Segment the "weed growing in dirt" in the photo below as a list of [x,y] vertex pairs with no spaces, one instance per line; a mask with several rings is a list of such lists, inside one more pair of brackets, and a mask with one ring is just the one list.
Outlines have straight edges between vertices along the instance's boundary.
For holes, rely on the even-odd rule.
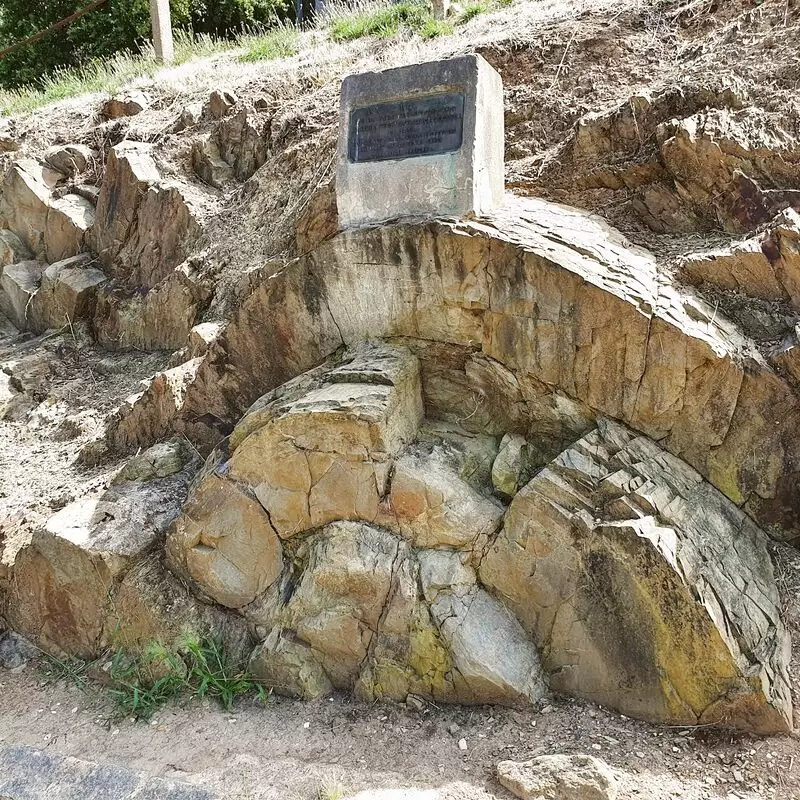
[[64,681],[82,690],[86,689],[89,680],[87,673],[90,663],[76,658],[67,656],[62,658],[47,654],[45,654],[46,666],[42,673],[47,682],[54,682]]
[[317,800],[341,800],[345,795],[345,788],[337,778],[329,776],[324,776],[317,791]]
[[243,62],[253,62],[278,59],[293,56],[298,52],[300,39],[299,32],[296,28],[288,25],[280,25],[263,33],[255,33],[244,36],[238,41],[239,45],[245,47],[247,51],[238,59]]
[[479,15],[490,11],[492,7],[490,3],[483,0],[476,0],[478,1],[466,4],[457,19],[457,24],[464,24]]
[[381,38],[389,38],[395,36],[403,27],[418,32],[432,17],[430,11],[426,4],[404,0],[404,2],[386,6],[381,6],[336,17],[331,20],[331,37],[336,41],[347,41],[371,35]]
[[172,700],[212,697],[229,712],[237,698],[253,692],[265,703],[270,693],[246,671],[233,671],[221,646],[215,639],[201,639],[187,639],[179,649],[180,655],[157,643],[149,645],[140,657],[133,658],[118,650],[113,657],[109,674],[113,684],[110,693],[115,702],[120,715],[146,720],[161,706]]

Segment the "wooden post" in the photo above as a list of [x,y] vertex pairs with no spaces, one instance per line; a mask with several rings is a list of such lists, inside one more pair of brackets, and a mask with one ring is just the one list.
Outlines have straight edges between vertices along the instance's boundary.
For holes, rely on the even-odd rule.
[[171,63],[174,59],[174,51],[169,0],[150,0],[152,30],[155,53],[158,60],[164,63]]

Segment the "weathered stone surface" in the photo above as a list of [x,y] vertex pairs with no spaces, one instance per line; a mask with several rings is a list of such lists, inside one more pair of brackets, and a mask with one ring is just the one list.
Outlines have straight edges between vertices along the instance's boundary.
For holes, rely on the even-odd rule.
[[95,157],[95,153],[87,146],[78,144],[69,144],[52,146],[44,153],[44,161],[55,170],[68,177],[72,178],[84,172]]
[[214,137],[210,134],[206,134],[193,140],[191,153],[192,167],[197,175],[205,182],[218,189],[223,189],[233,178],[233,170],[220,154],[219,147]]
[[168,797],[174,800],[215,800],[214,795],[206,790],[177,780],[153,777],[145,774],[138,774],[128,769],[108,763],[97,763],[21,746],[5,746],[0,749],[0,797],[46,800],[52,797],[56,786],[59,800],[86,800],[90,798],[114,798],[118,800],[152,800]]
[[587,115],[580,120],[567,147],[578,187],[624,190],[632,196],[632,206],[648,226],[660,232],[724,229],[734,233],[748,232],[769,221],[784,208],[800,204],[800,194],[795,187],[800,177],[795,138],[769,115],[749,105],[730,88],[717,89],[704,83],[701,87],[672,87],[657,95],[641,94],[632,96],[613,109]]
[[67,194],[51,201],[47,216],[47,224],[45,234],[47,260],[53,263],[77,255],[84,247],[84,241],[87,231],[94,225],[95,212],[93,204],[80,195],[74,194]]
[[5,174],[0,201],[0,214],[8,226],[37,257],[44,256],[44,236],[50,200],[50,191],[44,181],[41,168],[36,162],[30,159],[21,159],[12,164]]
[[338,229],[338,215],[335,190],[335,181],[331,181],[315,191],[310,198],[307,205],[298,216],[295,234],[295,248],[298,254],[305,254],[316,248],[319,244],[335,235]]
[[124,452],[143,446],[147,446],[164,438],[170,432],[174,418],[183,405],[188,387],[195,378],[201,359],[197,358],[155,375],[146,385],[144,391],[128,397],[108,422],[105,438],[110,448]]
[[244,181],[251,177],[267,160],[267,142],[264,123],[259,123],[252,110],[244,108],[234,115],[221,120],[214,136],[222,160],[229,165],[237,180]]
[[503,761],[497,765],[497,774],[499,782],[522,800],[614,800],[618,795],[618,782],[613,770],[604,761],[588,755],[544,755],[525,762]]
[[390,512],[383,523],[396,530],[418,547],[464,547],[474,544],[478,538],[491,536],[499,527],[504,510],[500,505],[481,495],[461,478],[454,464],[455,458],[447,453],[447,448],[441,447],[415,449],[406,453],[395,462],[389,497]]
[[195,358],[204,355],[212,344],[218,339],[225,327],[225,323],[221,322],[205,322],[194,326],[190,331],[187,345],[189,358]]
[[260,406],[243,419],[233,439],[234,450],[227,475],[232,479],[251,485],[280,536],[286,539],[307,529],[342,519],[376,520],[392,457],[413,437],[423,414],[416,357],[401,348],[366,346],[347,362],[327,372],[325,384],[282,406]]
[[480,564],[481,582],[508,605],[539,646],[554,690],[585,697],[632,715],[658,721],[724,724],[766,734],[791,728],[791,706],[787,680],[788,637],[780,617],[779,600],[763,533],[738,509],[683,462],[661,450],[654,442],[614,423],[601,421],[599,428],[565,451],[516,495],[505,518],[503,530]]
[[547,691],[538,653],[517,620],[502,604],[477,586],[474,570],[462,565],[458,555],[450,551],[420,551],[420,578],[425,599],[430,603],[431,614],[438,626],[451,654],[454,673],[453,681],[459,701],[480,703],[491,702],[513,705],[526,705],[541,699]]
[[148,145],[127,142],[111,147],[96,210],[96,223],[89,238],[90,248],[97,253],[107,267],[113,267],[116,259],[135,227],[140,203],[147,190],[161,178],[152,157],[152,148]]
[[[437,399],[437,416],[443,416],[447,400],[462,397],[459,417],[469,426],[478,415],[499,426],[491,432],[515,432],[536,440],[539,427],[563,446],[598,413],[618,419],[662,442],[766,526],[777,525],[788,538],[800,532],[800,502],[794,490],[800,458],[800,404],[789,386],[775,375],[753,343],[718,311],[659,273],[652,256],[631,246],[602,222],[582,212],[536,200],[509,200],[505,209],[480,222],[400,224],[339,234],[279,273],[273,273],[248,297],[207,357],[183,411],[194,435],[205,436],[197,421],[204,413],[232,424],[257,397],[323,360],[344,344],[377,337],[402,337],[406,343],[439,342],[439,348],[419,347],[424,397]],[[487,388],[479,393],[471,390],[463,358],[458,370],[441,371],[444,355],[478,348],[482,359],[469,362]]]
[[206,304],[209,294],[207,287],[199,282],[186,264],[170,273],[166,279],[146,293],[132,289],[109,285],[99,292],[96,310],[93,321],[97,340],[107,349],[122,350],[134,349],[147,351],[160,350],[173,350],[183,346],[199,314]]
[[130,90],[118,96],[114,96],[103,103],[100,111],[101,115],[107,119],[112,120],[118,119],[124,117],[134,116],[148,109],[150,105],[150,99],[148,95],[141,91],[137,90]]
[[182,109],[172,127],[173,132],[178,133],[183,131],[199,123],[203,114],[203,107],[202,103],[190,103]]
[[27,330],[30,305],[40,285],[43,273],[47,265],[37,261],[25,261],[15,264],[8,265],[2,268],[2,277],[0,277],[0,309],[19,330]]
[[497,492],[503,496],[510,498],[514,496],[521,485],[527,482],[525,474],[526,470],[526,456],[527,442],[525,438],[517,434],[506,434],[502,440],[498,454],[492,466],[492,482]]
[[765,232],[753,237],[733,244],[727,249],[695,254],[685,257],[681,262],[682,272],[691,283],[701,285],[706,284],[724,289],[741,292],[751,297],[772,301],[787,301],[796,308],[800,308],[800,213],[790,208],[778,215]]
[[162,553],[155,551],[137,561],[115,587],[112,603],[105,621],[104,637],[115,646],[131,653],[146,652],[153,642],[158,642],[175,651],[184,646],[187,636],[202,640],[210,636],[220,643],[231,670],[238,671],[245,667],[253,647],[253,642],[243,618],[218,606],[198,600],[183,582],[164,567]]
[[255,677],[278,694],[309,700],[314,699],[333,690],[331,682],[315,657],[311,648],[291,635],[284,634],[282,630],[276,627],[270,633],[266,640],[255,649],[249,663],[249,672]]
[[179,472],[196,457],[187,441],[179,437],[175,437],[169,441],[156,444],[129,460],[117,474],[114,479],[114,483],[127,482],[145,482],[169,476]]
[[189,475],[185,472],[156,482],[115,486],[101,494],[85,497],[70,504],[50,518],[44,528],[34,533],[32,541],[18,552],[14,565],[8,605],[8,617],[13,628],[37,642],[42,648],[51,652],[65,652],[85,658],[94,658],[105,645],[104,631],[113,606],[112,588],[134,561],[155,543],[175,517],[186,494]]
[[188,249],[200,230],[191,204],[183,187],[175,182],[162,181],[156,186],[151,185],[141,197],[137,210],[136,222],[118,256],[117,277],[133,289],[151,289],[169,277],[174,270],[186,260]]
[[23,667],[30,661],[41,654],[38,648],[22,636],[11,631],[0,634],[0,667],[11,670]]
[[33,254],[14,232],[3,228],[0,232],[0,268],[9,265],[33,259]]
[[302,641],[309,645],[336,688],[351,688],[356,681],[378,623],[392,583],[392,568],[402,544],[387,532],[357,522],[337,522],[329,525],[302,547],[308,561],[302,577],[286,609],[286,617]]
[[204,108],[204,114],[208,115],[215,119],[220,119],[230,113],[238,101],[237,97],[233,92],[222,89],[220,90],[215,90],[211,93],[207,102]]
[[74,323],[80,320],[91,320],[94,313],[98,288],[107,281],[106,275],[94,265],[96,263],[89,254],[83,254],[50,264],[42,274],[41,284],[30,304],[29,323],[31,330],[43,331],[49,328],[60,328]]
[[236,608],[246,605],[275,582],[283,568],[282,547],[268,516],[256,500],[237,486],[212,474],[206,477],[195,490],[170,532],[167,547],[168,562],[173,569],[189,577],[204,595],[227,607]]

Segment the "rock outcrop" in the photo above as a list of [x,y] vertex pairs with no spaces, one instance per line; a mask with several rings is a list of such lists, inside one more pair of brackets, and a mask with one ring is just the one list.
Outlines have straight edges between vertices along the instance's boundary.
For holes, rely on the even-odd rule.
[[580,695],[638,717],[691,724],[714,722],[767,733],[789,725],[791,706],[787,672],[788,644],[764,534],[745,516],[682,461],[662,451],[653,441],[602,419],[598,429],[579,440],[533,478],[511,503],[500,535],[489,549],[479,569],[482,582],[509,606],[538,645],[556,691]]
[[[286,694],[311,698],[333,687],[353,689],[360,697],[403,699],[409,692],[444,701],[525,704],[543,696],[546,672],[555,691],[581,696],[641,718],[682,724],[717,723],[764,733],[789,729],[792,719],[787,673],[788,643],[764,535],[746,515],[688,465],[647,438],[604,418],[518,490],[500,492],[513,499],[507,509],[494,495],[493,478],[508,468],[511,436],[504,436],[505,447],[465,444],[467,432],[426,423],[419,360],[406,346],[366,343],[291,381],[257,401],[210,458],[167,538],[168,565],[193,585],[200,596],[243,613],[261,641],[250,662],[260,677]],[[543,451],[530,431],[531,452]],[[489,466],[478,455],[489,452]]]
[[800,404],[789,386],[770,367],[753,342],[719,311],[688,290],[668,283],[648,253],[631,247],[602,222],[583,213],[539,201],[511,201],[491,221],[451,223],[397,224],[377,229],[344,232],[263,281],[248,298],[202,363],[175,426],[208,448],[219,440],[219,430],[233,423],[258,396],[327,358],[340,347],[371,337],[400,337],[420,356],[423,391],[431,415],[463,419],[467,429],[537,434],[543,463],[589,427],[597,414],[619,420],[661,442],[777,535],[792,539],[800,528],[800,508],[794,488],[800,456]]

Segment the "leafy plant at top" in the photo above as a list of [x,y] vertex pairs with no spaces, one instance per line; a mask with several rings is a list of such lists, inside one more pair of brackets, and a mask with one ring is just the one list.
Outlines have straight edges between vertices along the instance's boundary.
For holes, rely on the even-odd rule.
[[433,19],[428,6],[422,3],[405,0],[396,4],[348,14],[333,18],[331,24],[331,37],[337,41],[347,41],[370,35],[376,35],[382,38],[386,38],[396,35],[403,26],[417,32],[421,30],[427,22]]
[[332,15],[330,23],[330,36],[336,41],[347,41],[371,35],[386,38],[392,37],[402,30],[409,30],[427,39],[452,33],[456,25],[464,24],[476,16],[492,9],[491,0],[475,0],[467,5],[455,20],[438,20],[434,18],[428,5],[418,0],[404,0],[392,5],[381,5],[363,10],[350,11]]
[[487,12],[491,10],[491,3],[484,0],[477,0],[476,2],[472,2],[465,5],[462,12],[458,15],[457,24],[464,24],[479,15]]

